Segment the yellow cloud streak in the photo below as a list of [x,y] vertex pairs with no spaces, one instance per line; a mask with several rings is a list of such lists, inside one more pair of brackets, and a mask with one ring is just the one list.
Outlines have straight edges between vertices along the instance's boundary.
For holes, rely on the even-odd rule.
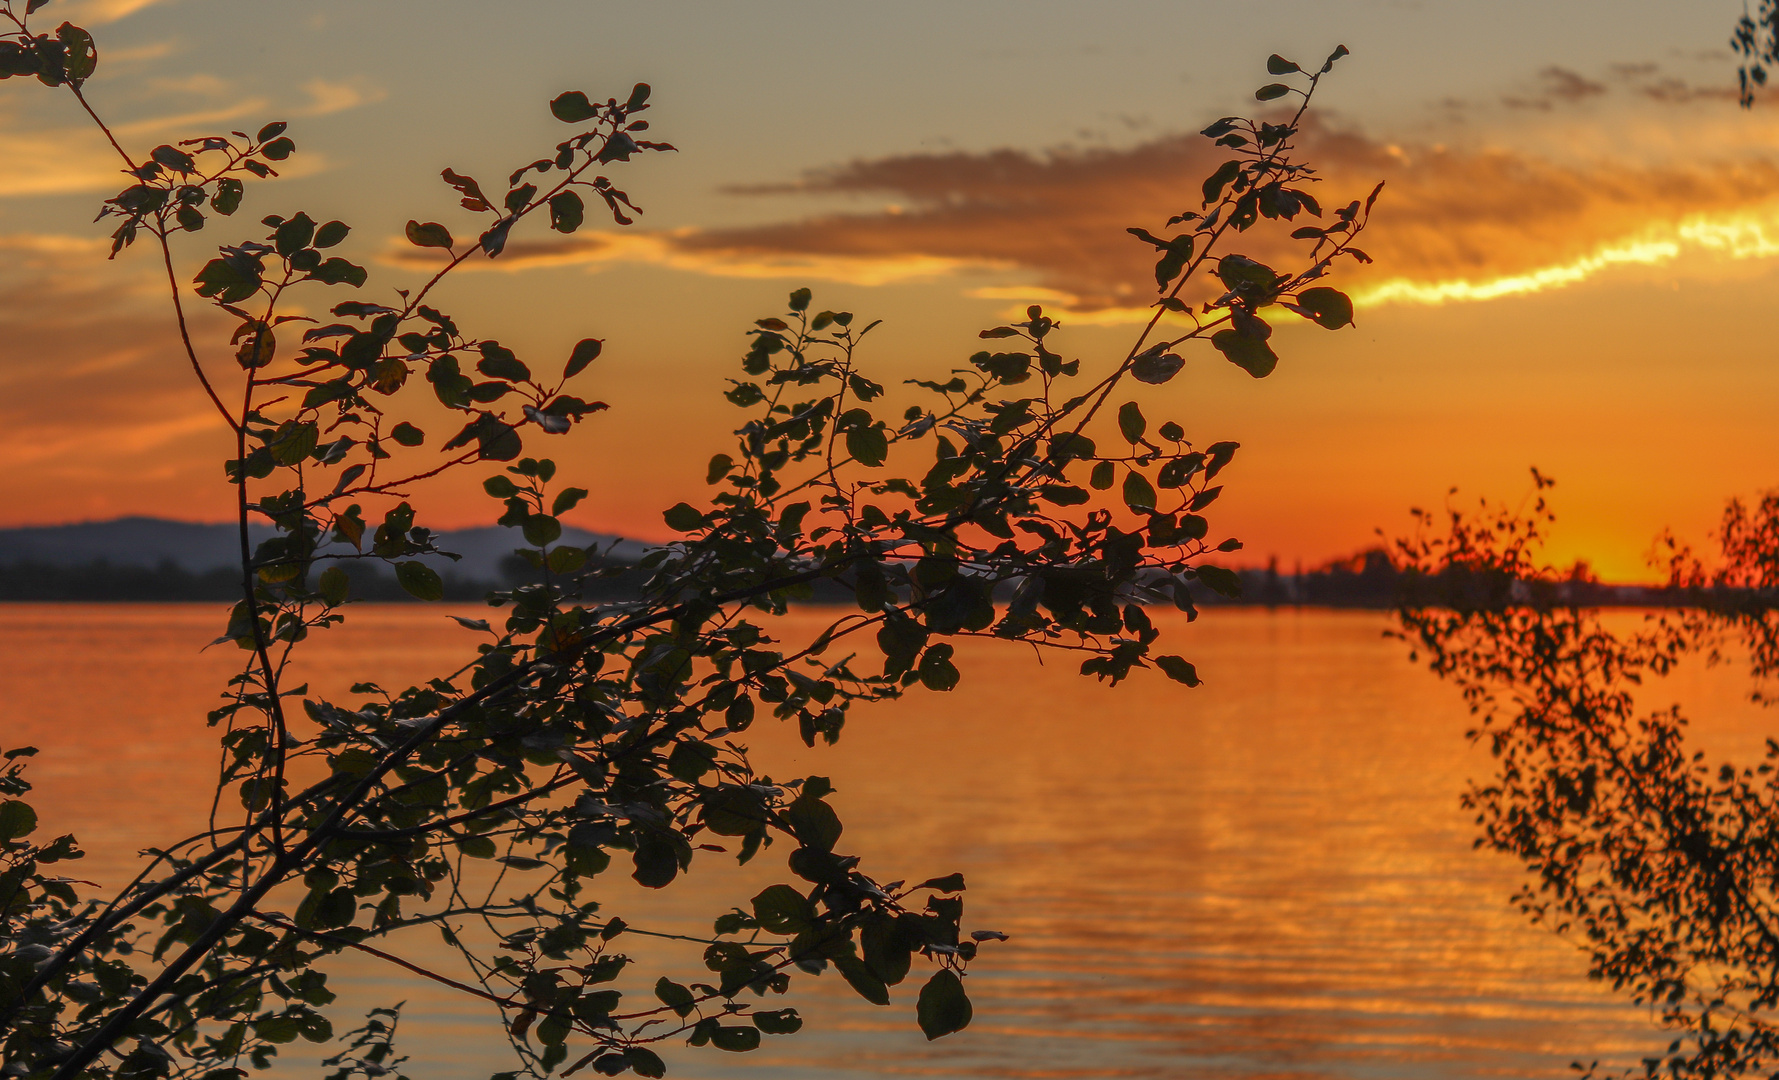
[[1530,295],[1580,284],[1616,267],[1657,266],[1673,263],[1689,253],[1701,253],[1726,262],[1779,257],[1779,213],[1768,207],[1756,210],[1714,215],[1696,215],[1640,237],[1601,245],[1574,259],[1521,272],[1478,279],[1460,278],[1420,281],[1400,276],[1353,290],[1356,304],[1371,306],[1398,303],[1433,306],[1454,302],[1475,302]]
[[[1608,243],[1564,262],[1491,277],[1424,279],[1395,277],[1350,289],[1356,305],[1372,308],[1394,304],[1426,306],[1505,299],[1576,286],[1618,267],[1669,265],[1692,252],[1731,262],[1779,257],[1779,207],[1728,214],[1697,215],[1638,238]],[[472,261],[463,269],[514,272],[547,267],[585,266],[595,270],[619,263],[654,265],[708,276],[753,279],[812,279],[866,286],[926,281],[1008,268],[1007,262],[916,255],[874,256],[776,255],[682,248],[676,242],[696,233],[691,229],[671,233],[602,233],[571,241],[514,246],[508,255],[494,261]],[[1045,285],[978,286],[964,291],[970,298],[1020,301],[1000,314],[1007,318],[1024,317],[1023,304],[1042,303],[1056,316],[1080,325],[1117,326],[1146,322],[1153,314],[1153,306],[1085,307],[1074,295]],[[419,269],[433,269],[438,261],[395,240],[379,262]],[[1167,316],[1169,323],[1187,324],[1184,318]]]
[[[677,230],[671,233],[627,232],[601,232],[559,241],[513,242],[497,260],[471,259],[461,270],[515,272],[548,267],[584,266],[594,271],[619,263],[653,265],[710,276],[750,279],[802,278],[870,286],[934,280],[966,271],[1003,267],[1004,263],[918,254],[882,256],[847,256],[795,253],[771,254],[688,250],[677,244],[694,230]],[[443,259],[394,239],[378,259],[382,264],[435,271]],[[459,249],[473,238],[459,238]]]
[[[0,132],[0,198],[72,194],[116,190],[129,181],[113,152],[92,128],[62,128],[40,131]],[[271,106],[265,98],[254,97],[221,108],[152,117],[113,126],[118,138],[145,144],[160,138],[178,139],[209,132],[247,116],[267,114]],[[310,102],[290,111],[289,115],[320,116],[345,111],[383,100],[387,92],[366,80],[331,82],[317,78],[303,84]],[[321,155],[308,152],[280,165],[279,174],[285,177],[311,176],[326,170],[328,164]]]
[[[1779,258],[1779,208],[1771,206],[1732,213],[1695,215],[1641,237],[1604,244],[1587,253],[1564,262],[1518,272],[1475,279],[1457,278],[1427,280],[1398,276],[1350,290],[1357,307],[1376,307],[1394,304],[1436,306],[1450,303],[1481,302],[1531,295],[1581,284],[1618,267],[1667,265],[1692,253],[1727,262]],[[1074,310],[1077,298],[1055,289],[1035,285],[986,287],[967,291],[975,298],[1015,300],[1056,305],[1053,314],[1083,325],[1118,326],[1148,321],[1154,307],[1123,306]],[[1024,317],[1021,308],[1008,308],[1003,317]]]
[[153,6],[159,0],[86,0],[86,2],[71,5],[57,14],[77,23],[94,25],[115,22],[143,9]]

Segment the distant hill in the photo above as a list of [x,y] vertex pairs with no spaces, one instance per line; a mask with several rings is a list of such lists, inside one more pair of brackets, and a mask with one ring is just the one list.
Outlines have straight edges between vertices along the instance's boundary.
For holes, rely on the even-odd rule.
[[[236,525],[205,524],[147,517],[128,517],[108,521],[0,529],[0,599],[22,600],[107,599],[152,600],[203,600],[231,598],[238,593],[239,539]],[[477,598],[489,588],[506,586],[526,576],[524,564],[512,554],[526,544],[518,529],[493,525],[439,533],[436,546],[463,557],[457,561],[441,556],[422,557],[444,577],[454,598]],[[633,565],[649,548],[646,544],[566,526],[558,544],[594,548],[604,561],[617,565]],[[378,599],[398,599],[402,594],[391,579],[364,564],[354,564],[355,593]],[[255,544],[272,535],[269,526],[250,527],[250,541]]]
[[[109,521],[15,528],[0,530],[0,566],[26,564],[71,568],[100,562],[115,567],[156,568],[168,563],[192,574],[238,565],[238,535],[235,525],[193,523],[146,517],[127,517]],[[256,543],[270,534],[269,528],[250,529],[252,541]]]

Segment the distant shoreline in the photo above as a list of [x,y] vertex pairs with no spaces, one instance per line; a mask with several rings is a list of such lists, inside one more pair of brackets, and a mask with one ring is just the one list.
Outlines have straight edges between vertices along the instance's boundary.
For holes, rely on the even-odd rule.
[[[232,603],[241,596],[237,527],[135,517],[98,522],[0,529],[0,603]],[[1422,580],[1396,567],[1385,550],[1377,548],[1284,575],[1275,562],[1263,569],[1237,569],[1242,596],[1230,600],[1190,581],[1190,598],[1197,607],[1292,607],[1331,610],[1390,610],[1409,598],[1436,605],[1444,594],[1440,580]],[[437,545],[462,557],[418,556],[440,573],[446,602],[482,603],[490,591],[512,588],[534,579],[537,573],[513,552],[525,544],[517,529],[490,526],[438,534]],[[1512,584],[1513,601],[1593,608],[1677,607],[1701,602],[1695,593],[1655,586],[1606,584],[1581,576],[1563,580]],[[593,602],[631,599],[641,595],[642,573],[632,569],[649,547],[635,541],[568,528],[557,544],[587,548],[592,561],[612,575],[591,583],[587,598]],[[414,603],[385,567],[346,558],[353,600],[382,603]],[[801,606],[851,605],[851,589],[841,581],[815,582],[814,594],[795,601]],[[356,555],[342,544],[333,550]]]

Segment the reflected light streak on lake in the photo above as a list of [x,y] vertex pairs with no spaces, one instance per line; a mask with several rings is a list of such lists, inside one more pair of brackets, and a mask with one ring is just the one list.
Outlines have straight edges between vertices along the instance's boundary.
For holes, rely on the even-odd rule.
[[[672,1077],[1095,1077],[1330,1078],[1563,1076],[1574,1058],[1629,1061],[1666,1043],[1645,1016],[1584,979],[1585,959],[1574,947],[1526,924],[1507,902],[1519,879],[1511,862],[1475,851],[1458,793],[1489,761],[1463,738],[1468,720],[1454,692],[1411,664],[1377,613],[1241,610],[1160,622],[1207,681],[1192,692],[1146,672],[1114,691],[1076,675],[1064,656],[1040,668],[1029,651],[966,642],[960,690],[855,710],[838,748],[805,749],[787,729],[764,719],[746,734],[758,766],[775,776],[831,775],[850,850],[880,879],[965,873],[967,926],[1011,933],[972,967],[973,1027],[928,1045],[912,1022],[920,968],[885,1010],[858,1001],[836,977],[798,978],[788,999],[809,1021],[803,1032],[744,1055],[664,1047]],[[113,887],[128,875],[133,849],[195,831],[206,812],[217,750],[202,718],[238,657],[230,645],[199,653],[224,616],[201,606],[0,606],[0,743],[42,747],[32,771],[47,834],[74,830],[92,853],[77,873]],[[333,985],[350,1011],[407,999],[400,1042],[415,1078],[481,1077],[508,1066],[503,1042],[480,1005],[366,959],[338,961]],[[392,688],[456,668],[476,640],[433,607],[359,607],[347,628],[316,636],[299,675],[327,695],[367,677]],[[614,862],[604,910],[651,929],[706,932],[709,918],[789,875],[774,848],[746,868],[701,852],[689,875],[659,894],[637,888]],[[1692,672],[1666,689],[1695,707],[1707,746],[1733,754],[1757,747],[1771,719],[1743,701],[1735,674]],[[639,974],[703,978],[698,955],[625,938]],[[786,639],[812,634],[822,613],[800,612],[780,624]],[[410,941],[396,948],[423,960],[432,944]],[[280,1075],[315,1075],[290,1061]]]

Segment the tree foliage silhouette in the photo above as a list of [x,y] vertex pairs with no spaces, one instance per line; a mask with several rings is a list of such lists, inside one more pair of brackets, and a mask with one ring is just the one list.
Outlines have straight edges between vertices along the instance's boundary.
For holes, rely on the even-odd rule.
[[1741,59],[1738,69],[1739,103],[1745,108],[1752,107],[1757,90],[1766,88],[1770,69],[1779,62],[1779,3],[1774,0],[1758,0],[1758,7],[1752,14],[1745,8],[1744,13],[1736,22],[1730,42],[1732,49]]
[[1463,799],[1482,829],[1478,844],[1519,858],[1532,876],[1514,900],[1530,919],[1575,941],[1590,957],[1589,974],[1645,1005],[1681,1037],[1628,1073],[1702,1078],[1770,1074],[1779,1060],[1779,896],[1779,743],[1768,738],[1764,758],[1754,766],[1711,761],[1688,745],[1688,721],[1678,706],[1645,710],[1637,695],[1688,657],[1715,662],[1736,642],[1748,654],[1757,700],[1770,701],[1779,614],[1779,493],[1765,495],[1754,508],[1732,501],[1717,533],[1721,549],[1711,567],[1671,536],[1662,542],[1672,585],[1688,605],[1650,615],[1635,632],[1615,632],[1597,611],[1564,604],[1562,574],[1539,562],[1539,545],[1552,518],[1543,494],[1551,482],[1535,473],[1538,500],[1527,515],[1500,508],[1450,512],[1442,528],[1426,513],[1421,534],[1397,544],[1398,557],[1428,587],[1399,613],[1400,633],[1439,675],[1456,683],[1479,724],[1469,735],[1486,743],[1496,762],[1495,775],[1470,787]]
[[[334,1039],[327,961],[351,950],[483,999],[500,1012],[520,1073],[664,1074],[660,1043],[746,1051],[803,1023],[775,1000],[798,974],[832,970],[878,1005],[923,962],[915,1019],[930,1040],[968,1025],[967,969],[997,932],[965,929],[960,874],[883,883],[848,853],[824,777],[773,778],[738,740],[760,718],[795,724],[806,744],[837,742],[853,704],[959,686],[955,638],[986,637],[1079,655],[1081,671],[1115,685],[1142,668],[1196,686],[1191,662],[1161,651],[1146,601],[1192,607],[1187,581],[1232,589],[1206,517],[1236,444],[1198,445],[1119,392],[1170,382],[1201,340],[1258,378],[1277,364],[1263,310],[1282,307],[1332,330],[1352,322],[1351,302],[1320,281],[1366,226],[1371,199],[1323,214],[1291,142],[1315,88],[1345,48],[1312,73],[1275,55],[1258,100],[1299,99],[1277,122],[1223,118],[1204,131],[1228,156],[1161,234],[1131,230],[1157,253],[1154,313],[1125,354],[1095,368],[1056,352],[1058,323],[1033,306],[1024,320],[988,329],[966,367],[915,384],[923,402],[891,415],[859,352],[873,326],[794,291],[783,314],[758,320],[726,397],[743,415],[734,450],[710,460],[708,501],[668,508],[664,521],[682,538],[649,554],[641,599],[597,605],[577,600],[590,553],[561,543],[561,517],[587,496],[532,447],[568,433],[606,406],[565,391],[599,359],[600,340],[583,339],[558,368],[481,335],[430,303],[437,284],[469,260],[499,259],[515,229],[537,222],[573,234],[594,210],[628,226],[638,210],[611,178],[632,158],[673,149],[648,135],[649,86],[604,101],[570,90],[548,106],[569,135],[493,188],[447,168],[468,224],[408,220],[405,239],[440,258],[425,284],[382,301],[362,297],[367,270],[332,252],[350,226],[288,211],[202,262],[189,284],[232,324],[226,377],[192,337],[175,244],[234,219],[252,181],[270,177],[297,149],[284,123],[131,151],[87,102],[99,53],[85,29],[33,24],[45,0],[5,0],[0,72],[72,93],[122,158],[128,185],[103,205],[117,257],[146,242],[162,265],[186,362],[236,444],[227,466],[241,533],[241,594],[220,637],[244,656],[209,724],[221,729],[220,809],[208,826],[164,846],[131,884],[106,899],[83,897],[61,869],[80,852],[72,836],[39,843],[23,770],[32,749],[9,750],[0,806],[0,1009],[7,1077],[233,1077],[271,1064],[281,1044]],[[483,488],[525,538],[541,580],[490,597],[504,617],[460,621],[480,639],[462,669],[401,690],[361,682],[348,703],[313,698],[288,678],[294,650],[344,619],[353,599],[343,563],[380,559],[416,598],[438,599],[441,579],[419,556],[437,550],[406,494],[442,472],[491,466]],[[597,899],[601,874],[624,872],[651,889],[669,886],[705,851],[749,861],[779,843],[794,877],[715,917],[708,936],[680,937],[633,923]],[[707,979],[684,984],[635,974],[621,944],[649,933],[701,949]],[[810,640],[779,640],[772,620],[819,581],[839,583],[857,602]],[[378,1010],[328,1060],[338,1078],[395,1069],[393,1011]],[[1290,228],[1305,243],[1300,267],[1283,273],[1225,248],[1259,225]],[[400,949],[417,934],[442,935],[462,959],[459,976],[418,964]],[[289,312],[337,293],[326,324]],[[273,538],[251,546],[250,520],[275,526]]]
[[[1677,706],[1642,712],[1636,694],[1689,656],[1715,664],[1735,645],[1748,663],[1754,700],[1773,704],[1772,680],[1779,674],[1779,492],[1727,504],[1717,534],[1719,550],[1710,565],[1670,535],[1656,545],[1680,607],[1652,615],[1636,633],[1613,632],[1596,612],[1565,603],[1561,574],[1538,561],[1541,541],[1552,517],[1542,494],[1551,482],[1533,471],[1539,499],[1529,515],[1498,508],[1449,512],[1443,528],[1422,511],[1422,532],[1397,544],[1399,562],[1423,586],[1398,609],[1399,632],[1440,676],[1458,685],[1497,764],[1495,777],[1471,787],[1464,798],[1482,830],[1477,844],[1519,857],[1534,877],[1514,899],[1531,920],[1577,941],[1590,955],[1589,973],[1650,1008],[1681,1037],[1628,1073],[1706,1078],[1774,1073],[1779,1059],[1779,895],[1779,742],[1768,738],[1764,758],[1756,765],[1713,764],[1687,744],[1688,721]],[[1762,1],[1738,20],[1730,45],[1741,58],[1739,104],[1749,108],[1779,59],[1779,3]]]

